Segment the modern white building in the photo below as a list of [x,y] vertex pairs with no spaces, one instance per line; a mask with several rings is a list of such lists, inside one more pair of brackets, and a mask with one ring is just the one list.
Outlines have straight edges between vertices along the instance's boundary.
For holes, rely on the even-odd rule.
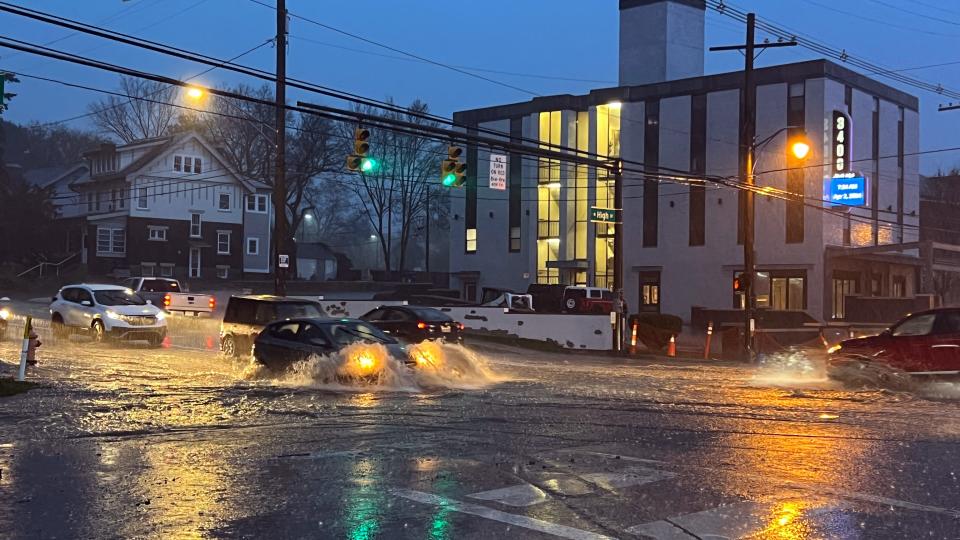
[[[917,241],[919,116],[917,98],[830,61],[820,60],[757,68],[757,141],[788,127],[757,152],[757,185],[797,193],[801,198],[756,197],[757,304],[768,313],[783,313],[795,320],[847,320],[891,298],[909,299],[918,292],[920,259],[909,243]],[[738,177],[741,72],[703,75],[705,3],[697,0],[620,0],[620,86],[595,90],[585,95],[559,95],[456,113],[458,124],[502,132],[507,137],[562,145],[628,161],[627,167],[656,172],[666,169],[726,177]],[[489,152],[469,146],[466,151],[469,176],[463,197],[453,198],[451,230],[451,276],[466,298],[475,299],[483,286],[524,290],[534,282],[612,286],[613,226],[589,221],[589,207],[613,207],[613,182],[601,170],[510,154],[506,191],[489,189]],[[741,191],[712,184],[692,185],[647,179],[629,172],[624,174],[624,291],[630,312],[658,311],[697,321],[699,310],[728,311],[733,321],[743,299],[733,291],[734,276],[743,269]],[[865,205],[855,208],[824,203],[825,179],[835,175],[837,138],[845,138],[845,172],[866,178]],[[796,163],[788,154],[787,137],[804,133],[813,149],[805,161]],[[844,135],[836,134],[836,115],[843,117]]]

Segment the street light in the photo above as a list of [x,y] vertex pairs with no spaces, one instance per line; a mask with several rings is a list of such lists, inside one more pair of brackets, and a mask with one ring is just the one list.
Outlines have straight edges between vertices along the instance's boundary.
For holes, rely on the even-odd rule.
[[791,151],[797,159],[802,160],[806,158],[810,150],[810,145],[805,139],[794,141],[791,147]]
[[186,93],[189,98],[197,100],[202,98],[205,93],[201,88],[195,87],[189,87],[186,92]]

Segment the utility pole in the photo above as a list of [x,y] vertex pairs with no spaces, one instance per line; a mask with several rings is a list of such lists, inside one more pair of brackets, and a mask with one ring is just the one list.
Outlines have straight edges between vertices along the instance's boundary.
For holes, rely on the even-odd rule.
[[274,238],[273,260],[275,283],[275,295],[286,296],[286,276],[287,268],[281,268],[280,264],[281,254],[289,256],[287,249],[289,245],[287,237],[286,204],[287,194],[286,189],[285,160],[286,80],[287,12],[285,6],[285,0],[277,0],[276,13],[276,21],[277,31],[275,43],[276,51],[276,108],[276,160],[274,184],[273,188],[274,222],[273,232]]
[[428,274],[430,273],[430,234],[431,212],[430,198],[431,186],[428,182],[426,188],[426,204],[425,227],[425,267]]
[[754,166],[756,146],[756,82],[754,76],[755,49],[762,49],[798,45],[795,41],[755,44],[756,17],[754,13],[747,13],[746,43],[742,45],[711,47],[709,51],[725,51],[734,50],[743,51],[745,60],[743,86],[741,93],[739,144],[740,148],[740,177],[746,186],[744,190],[744,204],[742,210],[744,271],[742,275],[744,292],[744,325],[743,356],[746,361],[753,361],[753,336],[755,328],[756,295],[755,248],[754,243],[755,235],[754,184]]
[[623,211],[622,161],[618,158],[614,163],[613,171],[614,183],[614,205],[616,217],[614,225],[614,256],[613,285],[616,319],[614,327],[613,348],[614,354],[620,354],[623,350],[623,331],[625,316],[623,305],[620,301],[623,291],[623,274],[622,270],[623,256],[623,225],[622,221]]
[[951,102],[946,105],[940,105],[938,108],[938,112],[942,112],[954,110],[960,110],[960,103],[956,104],[955,104]]

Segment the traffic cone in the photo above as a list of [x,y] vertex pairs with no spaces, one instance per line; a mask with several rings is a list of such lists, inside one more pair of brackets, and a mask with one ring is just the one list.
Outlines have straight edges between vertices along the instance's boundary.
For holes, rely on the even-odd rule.
[[635,320],[632,325],[631,337],[629,350],[629,354],[634,355],[637,353],[637,340],[638,324]]
[[676,341],[675,336],[671,335],[670,340],[668,345],[667,354],[668,357],[676,357]]

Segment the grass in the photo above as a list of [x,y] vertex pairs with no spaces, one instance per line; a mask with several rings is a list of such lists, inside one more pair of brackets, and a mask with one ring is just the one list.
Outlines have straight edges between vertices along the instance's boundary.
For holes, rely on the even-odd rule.
[[26,381],[22,382],[9,378],[0,378],[0,397],[6,397],[11,396],[25,392],[33,388],[39,385],[36,383]]

